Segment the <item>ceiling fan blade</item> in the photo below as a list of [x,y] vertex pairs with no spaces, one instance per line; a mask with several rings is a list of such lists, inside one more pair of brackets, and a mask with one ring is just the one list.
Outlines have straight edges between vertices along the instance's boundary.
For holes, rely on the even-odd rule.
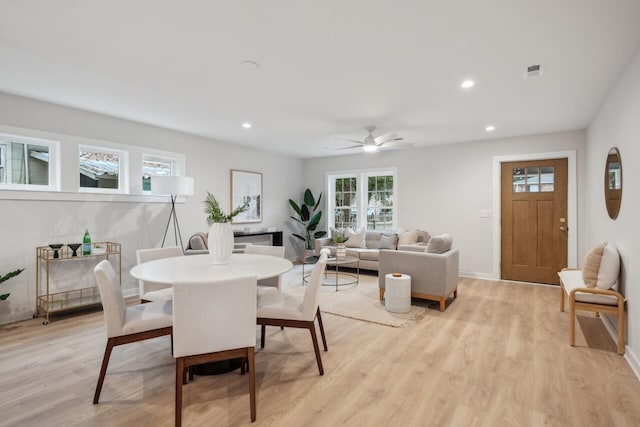
[[346,138],[338,137],[336,137],[336,139],[345,141],[352,142],[360,144],[364,144],[364,142],[362,141]]
[[361,145],[354,145],[356,146],[352,146],[340,148],[333,149],[336,150],[344,150],[356,148],[360,148],[363,146]]
[[393,133],[388,133],[383,135],[382,135],[375,138],[376,145],[380,145],[397,138],[397,135]]
[[414,146],[414,144],[413,143],[405,142],[397,142],[392,141],[382,144],[382,147],[387,148],[410,148]]

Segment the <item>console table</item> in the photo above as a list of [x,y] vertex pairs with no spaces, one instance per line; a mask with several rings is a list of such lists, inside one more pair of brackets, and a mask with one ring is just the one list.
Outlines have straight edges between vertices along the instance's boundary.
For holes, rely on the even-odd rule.
[[266,235],[271,237],[271,246],[283,246],[283,231],[272,231],[274,232],[262,231],[250,232],[246,233],[241,231],[234,231],[234,240],[237,242],[242,242],[242,238],[245,237],[264,236]]

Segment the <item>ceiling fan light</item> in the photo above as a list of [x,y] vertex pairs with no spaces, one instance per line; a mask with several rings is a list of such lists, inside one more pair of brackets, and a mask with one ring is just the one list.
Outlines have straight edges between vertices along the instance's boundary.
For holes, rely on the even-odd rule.
[[363,150],[366,152],[375,152],[378,150],[378,146],[374,144],[370,144],[372,145],[363,145]]

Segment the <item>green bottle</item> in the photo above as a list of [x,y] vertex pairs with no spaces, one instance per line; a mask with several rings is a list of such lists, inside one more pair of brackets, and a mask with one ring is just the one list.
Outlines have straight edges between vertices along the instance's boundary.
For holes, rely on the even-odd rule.
[[86,230],[83,238],[82,251],[82,255],[91,255],[91,239],[87,229]]

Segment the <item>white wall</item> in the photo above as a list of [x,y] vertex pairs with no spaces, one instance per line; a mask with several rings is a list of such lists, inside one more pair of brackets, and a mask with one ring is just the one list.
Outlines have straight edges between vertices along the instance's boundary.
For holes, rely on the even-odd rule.
[[[583,177],[585,154],[585,131],[568,132],[433,146],[418,149],[387,151],[371,154],[362,153],[348,156],[307,159],[304,165],[306,184],[316,192],[325,191],[325,172],[396,166],[398,171],[398,227],[424,229],[432,234],[451,233],[460,252],[460,268],[462,274],[480,277],[495,277],[492,260],[492,218],[479,218],[480,210],[492,210],[492,161],[495,156],[575,150],[577,154],[578,194],[578,223],[582,220],[580,214],[584,192]],[[579,234],[578,238],[579,254],[582,240]]]
[[[207,190],[213,193],[225,208],[229,204],[230,183],[229,172],[231,168],[263,173],[263,223],[245,225],[255,229],[272,226],[284,231],[288,257],[295,257],[290,243],[288,221],[290,210],[287,198],[299,198],[304,189],[302,178],[302,160],[232,145],[204,138],[11,95],[0,93],[0,125],[29,129],[38,131],[69,144],[77,143],[79,137],[182,153],[186,153],[186,175],[195,177],[195,195],[176,207],[184,242],[196,231],[207,231],[207,226],[202,203]],[[123,244],[123,285],[127,294],[137,293],[137,282],[127,273],[135,263],[135,250],[139,248],[159,247],[169,213],[168,197],[166,203],[84,201],[9,200],[0,198],[0,274],[22,267],[28,268],[21,275],[2,284],[0,291],[12,293],[8,301],[0,302],[0,323],[27,318],[32,314],[35,307],[35,248],[55,242],[68,243],[80,241],[85,229],[88,228],[94,241],[112,240]],[[91,284],[91,274],[80,277],[67,273],[68,266],[59,263],[56,267],[59,286],[68,286],[70,282]],[[91,271],[91,265],[78,266],[83,271]]]
[[[637,222],[640,217],[640,171],[635,165],[640,162],[640,52],[638,52],[610,93],[588,129],[587,140],[588,157],[587,162],[586,227],[588,231],[586,235],[586,247],[590,248],[604,241],[613,242],[617,247],[622,259],[622,271],[620,281],[622,292],[627,297],[627,355],[630,349],[637,370],[640,353],[640,312],[636,305],[640,299],[640,267],[637,263],[640,252],[640,227]],[[615,146],[620,149],[623,172],[623,192],[620,212],[617,220],[611,220],[606,211],[603,182],[606,157],[610,148]],[[613,325],[617,324],[614,316]]]

